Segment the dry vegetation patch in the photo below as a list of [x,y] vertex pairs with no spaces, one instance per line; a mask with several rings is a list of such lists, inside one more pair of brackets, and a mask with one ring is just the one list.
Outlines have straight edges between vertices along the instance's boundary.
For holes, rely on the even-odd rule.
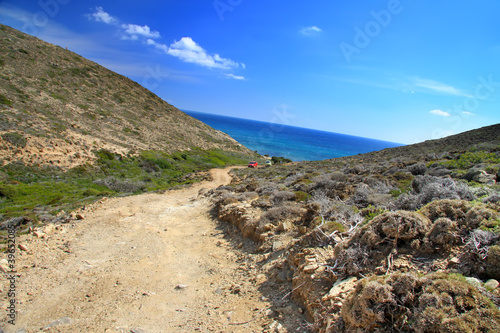
[[[267,253],[270,259],[286,257],[286,264],[293,274],[289,287],[295,301],[305,309],[312,332],[494,332],[500,323],[498,308],[500,302],[498,284],[500,277],[500,188],[490,182],[500,167],[496,159],[499,150],[493,145],[487,146],[495,152],[436,151],[444,147],[434,143],[426,148],[420,145],[413,150],[397,149],[325,161],[298,163],[235,172],[231,192],[236,197],[247,191],[255,191],[259,197],[250,203],[230,203],[225,207],[239,207],[241,219],[235,218],[230,222],[252,221],[258,251]],[[483,170],[488,175],[483,182],[463,178],[468,173],[463,167]],[[225,211],[224,199],[219,198],[219,211]],[[276,283],[286,285],[286,280],[278,279]],[[270,273],[268,278],[273,279],[278,273]]]

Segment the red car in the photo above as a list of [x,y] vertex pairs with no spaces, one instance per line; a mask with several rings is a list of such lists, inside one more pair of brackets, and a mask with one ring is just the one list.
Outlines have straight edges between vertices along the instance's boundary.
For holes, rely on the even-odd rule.
[[258,166],[258,162],[254,161],[253,161],[249,163],[248,166],[248,167],[252,168],[256,168]]

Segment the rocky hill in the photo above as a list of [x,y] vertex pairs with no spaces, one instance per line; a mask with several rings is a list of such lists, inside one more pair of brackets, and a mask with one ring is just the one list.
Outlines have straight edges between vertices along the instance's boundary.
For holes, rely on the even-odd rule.
[[205,150],[216,149],[249,153],[247,149],[226,135],[185,114],[135,82],[61,47],[50,44],[6,26],[0,24],[0,161],[4,164],[14,161],[21,161],[28,165],[42,165],[49,164],[67,168],[93,161],[97,158],[92,152],[104,148],[113,152],[125,153],[144,150],[158,150],[169,152],[189,150],[196,147]]
[[[366,154],[316,162],[293,163],[252,170],[236,170],[232,185],[218,188],[213,194],[219,219],[233,225],[244,236],[254,241],[256,251],[269,255],[266,264],[270,288],[287,284],[295,302],[305,313],[309,328],[316,332],[497,332],[500,321],[500,190],[500,124],[437,140]],[[280,309],[287,306],[282,299],[275,299],[275,308]],[[286,325],[287,317],[280,321]]]

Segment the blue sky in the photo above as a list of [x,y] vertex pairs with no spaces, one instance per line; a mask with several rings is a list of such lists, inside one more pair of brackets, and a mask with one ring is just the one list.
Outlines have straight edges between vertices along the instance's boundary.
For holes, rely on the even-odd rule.
[[168,0],[119,1],[103,0],[0,0],[0,22],[76,52],[141,84],[178,108],[279,123],[408,144],[441,137],[500,122],[500,19],[500,2],[496,0],[471,1],[459,0],[371,0],[347,1],[313,0],[309,1],[215,0],[172,1]]

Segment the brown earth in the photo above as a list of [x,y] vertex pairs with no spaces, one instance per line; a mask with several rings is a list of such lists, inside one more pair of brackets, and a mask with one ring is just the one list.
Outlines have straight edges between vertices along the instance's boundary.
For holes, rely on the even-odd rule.
[[[211,171],[213,180],[184,189],[158,194],[151,194],[102,200],[77,212],[72,223],[46,227],[18,237],[17,242],[23,250],[18,248],[16,252],[16,286],[17,314],[15,326],[8,324],[6,316],[2,316],[2,324],[7,332],[33,332],[42,330],[46,332],[255,332],[306,331],[298,326],[304,322],[297,308],[288,307],[287,323],[280,323],[285,319],[272,309],[272,299],[278,297],[283,300],[290,291],[265,286],[267,282],[265,269],[266,255],[250,253],[251,242],[228,236],[228,226],[222,225],[212,217],[210,200],[202,194],[208,190],[230,182],[229,169]],[[2,278],[0,287],[3,295],[2,308],[7,308],[8,281]]]

